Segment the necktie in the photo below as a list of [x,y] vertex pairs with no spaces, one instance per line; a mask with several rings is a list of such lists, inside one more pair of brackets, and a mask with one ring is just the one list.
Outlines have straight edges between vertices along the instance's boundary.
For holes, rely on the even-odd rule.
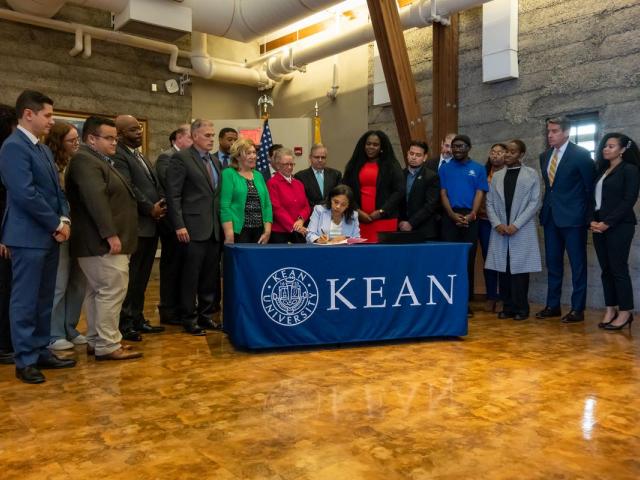
[[442,158],[438,167],[438,169],[439,169],[447,162],[443,159]]
[[557,149],[554,149],[554,152],[550,162],[548,173],[549,182],[550,186],[553,186],[554,181],[558,163],[558,154]]
[[138,150],[134,150],[134,155],[139,162],[140,163],[141,163],[145,172],[145,173],[150,180],[155,183],[154,179],[142,155]]
[[223,168],[226,168],[228,165],[228,155],[224,153],[222,153],[221,156],[222,164]]
[[212,166],[211,161],[209,155],[204,155],[202,158],[204,162],[211,184],[215,190],[216,186],[217,188],[217,174]]
[[324,184],[323,171],[315,171],[316,178],[320,189],[321,194],[324,195]]

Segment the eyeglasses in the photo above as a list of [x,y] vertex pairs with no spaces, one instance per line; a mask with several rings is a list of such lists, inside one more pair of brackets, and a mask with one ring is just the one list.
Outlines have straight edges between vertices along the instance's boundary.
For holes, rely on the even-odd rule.
[[79,138],[77,137],[75,138],[64,140],[65,143],[75,144],[79,144],[80,142]]
[[295,163],[280,163],[281,166],[292,167],[296,166],[295,165]]

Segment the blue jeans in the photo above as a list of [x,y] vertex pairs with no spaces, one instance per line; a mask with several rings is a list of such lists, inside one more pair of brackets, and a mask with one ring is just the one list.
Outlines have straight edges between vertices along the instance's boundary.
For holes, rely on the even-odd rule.
[[[486,289],[486,295],[488,300],[499,300],[500,296],[498,292],[498,272],[484,268],[484,277]],[[483,257],[486,261],[489,244],[489,241],[492,228],[491,223],[485,219],[479,219],[479,238]]]
[[80,335],[76,328],[78,324],[85,295],[86,279],[78,264],[77,259],[69,256],[69,242],[62,242],[60,246],[60,251],[51,319],[51,340],[66,339],[70,340]]

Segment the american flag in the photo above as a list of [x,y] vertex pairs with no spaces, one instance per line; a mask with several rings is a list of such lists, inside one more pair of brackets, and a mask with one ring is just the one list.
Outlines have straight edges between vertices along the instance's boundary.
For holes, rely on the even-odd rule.
[[264,173],[269,172],[269,155],[268,157],[269,148],[273,145],[273,141],[268,123],[268,119],[265,119],[262,132],[261,139],[261,145],[259,151],[257,155],[257,159],[256,166],[257,170]]

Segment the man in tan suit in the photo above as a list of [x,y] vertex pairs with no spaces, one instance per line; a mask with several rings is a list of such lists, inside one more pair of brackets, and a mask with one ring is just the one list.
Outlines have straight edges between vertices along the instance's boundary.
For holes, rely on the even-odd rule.
[[70,241],[70,254],[78,259],[79,264],[87,279],[87,295],[85,301],[88,328],[87,337],[89,354],[95,353],[97,360],[123,360],[141,357],[142,353],[121,345],[122,336],[118,328],[120,311],[127,291],[129,272],[129,258],[137,247],[138,227],[137,202],[131,187],[126,180],[114,167],[111,157],[115,152],[117,141],[117,132],[113,120],[97,117],[89,117],[83,125],[83,144],[71,160],[67,169],[66,178],[67,195],[71,208],[71,215],[74,220],[74,234]]

